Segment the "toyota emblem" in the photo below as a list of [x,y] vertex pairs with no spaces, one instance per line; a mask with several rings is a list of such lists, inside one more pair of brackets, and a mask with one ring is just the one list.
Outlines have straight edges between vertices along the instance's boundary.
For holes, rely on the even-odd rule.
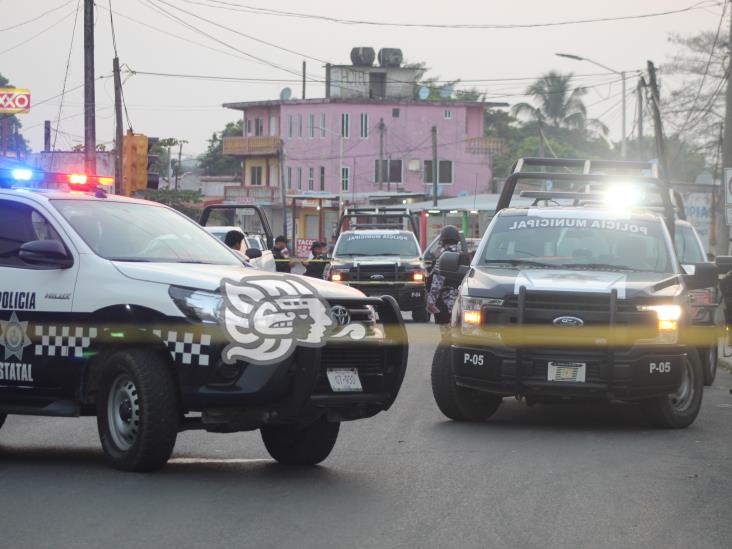
[[341,305],[337,305],[331,308],[330,315],[334,323],[339,326],[344,326],[349,324],[351,320],[350,314],[347,308]]

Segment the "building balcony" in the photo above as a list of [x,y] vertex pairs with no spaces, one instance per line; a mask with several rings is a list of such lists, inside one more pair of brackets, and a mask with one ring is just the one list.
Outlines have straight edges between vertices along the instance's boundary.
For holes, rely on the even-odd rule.
[[281,204],[281,193],[279,187],[253,186],[227,186],[224,190],[224,201],[229,203],[250,204],[256,203],[264,205]]
[[223,140],[223,155],[243,157],[256,156],[260,157],[265,156],[276,156],[280,150],[282,141],[277,137],[255,137],[233,136],[226,136]]
[[504,138],[488,137],[479,137],[477,138],[470,138],[465,141],[465,151],[467,154],[480,155],[500,155],[506,153],[506,142]]

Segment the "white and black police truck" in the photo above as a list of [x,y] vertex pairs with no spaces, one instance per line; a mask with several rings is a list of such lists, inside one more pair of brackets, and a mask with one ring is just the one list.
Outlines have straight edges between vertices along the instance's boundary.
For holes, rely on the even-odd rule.
[[231,250],[189,218],[164,205],[108,194],[98,186],[99,178],[82,175],[44,174],[20,167],[0,171],[0,426],[13,414],[69,417],[96,416],[103,449],[113,467],[136,471],[154,470],[167,463],[179,431],[195,429],[224,433],[259,429],[268,452],[280,463],[315,464],[326,458],[335,444],[341,422],[370,417],[391,406],[401,386],[407,362],[406,332],[396,302],[391,298],[367,297],[357,290],[329,282],[247,268]]
[[[706,262],[696,263],[693,275],[684,272],[674,252],[673,237],[675,215],[667,185],[656,177],[633,174],[648,165],[575,160],[521,159],[505,183],[495,214],[470,266],[459,265],[459,254],[445,253],[438,261],[439,272],[462,282],[452,318],[452,328],[434,355],[431,385],[440,410],[453,420],[476,421],[492,416],[505,396],[518,396],[530,404],[580,399],[637,401],[655,426],[680,429],[692,424],[700,409],[705,375],[697,351],[702,336],[716,342],[716,329],[701,333],[688,312],[690,291],[717,285],[717,266]],[[531,207],[510,207],[513,195],[535,200]]]

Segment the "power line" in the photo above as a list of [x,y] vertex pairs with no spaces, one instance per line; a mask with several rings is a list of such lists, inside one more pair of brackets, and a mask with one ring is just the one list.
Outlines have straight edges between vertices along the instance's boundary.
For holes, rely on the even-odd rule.
[[727,2],[725,2],[722,11],[712,47],[697,91],[691,106],[688,111],[686,118],[681,128],[676,132],[680,135],[685,131],[693,113],[700,96],[709,71],[716,47],[719,39],[724,18],[726,12]]
[[10,47],[4,50],[0,51],[0,55],[10,52],[44,34],[48,31],[57,26],[76,13],[72,11],[54,23],[43,29],[37,33]]
[[201,5],[207,7],[265,15],[294,18],[318,20],[347,25],[361,25],[389,27],[442,29],[490,29],[494,30],[538,28],[597,23],[636,20],[672,15],[719,6],[722,2],[717,1],[705,0],[680,9],[632,15],[538,23],[485,24],[467,23],[458,24],[438,23],[406,23],[383,21],[349,19],[330,16],[257,7],[245,4],[221,0],[210,0],[206,3],[192,0],[183,0],[187,3]]
[[[80,8],[81,0],[77,0],[76,11],[76,15],[74,19],[74,25],[72,30],[70,44],[67,59],[61,95],[57,117],[56,127],[58,128],[63,107],[63,103],[66,92],[66,87],[69,74],[71,57],[72,54],[74,41]],[[52,148],[55,150],[58,133],[58,129],[55,133]]]
[[20,27],[38,20],[49,14],[62,9],[67,6],[73,2],[73,0],[69,0],[54,8],[48,10],[32,18],[17,24],[9,26],[10,27],[0,28],[0,32],[4,32],[10,30]]

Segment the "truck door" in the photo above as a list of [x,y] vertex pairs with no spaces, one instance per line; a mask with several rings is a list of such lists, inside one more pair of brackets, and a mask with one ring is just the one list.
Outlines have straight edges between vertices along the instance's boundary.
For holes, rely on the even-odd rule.
[[76,349],[81,346],[83,333],[77,338],[73,327],[69,321],[79,262],[76,250],[61,236],[62,232],[34,203],[11,199],[0,199],[0,400],[7,402],[6,396],[19,405],[45,398],[53,399],[73,395],[72,380],[78,378],[69,370],[77,367]]

